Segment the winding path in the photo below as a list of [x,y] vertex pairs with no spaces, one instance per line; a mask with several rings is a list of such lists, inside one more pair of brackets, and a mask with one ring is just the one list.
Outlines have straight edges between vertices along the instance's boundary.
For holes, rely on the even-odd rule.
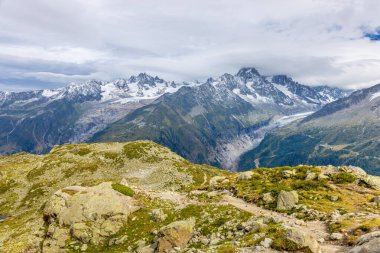
[[[284,214],[261,208],[254,204],[248,203],[241,199],[232,196],[224,195],[220,203],[225,205],[229,204],[235,206],[235,207],[253,214],[260,216],[260,215],[274,218],[282,221],[286,225],[293,227],[299,228],[312,234],[318,239],[322,239],[328,238],[329,235],[326,224],[320,221],[315,221],[305,222],[301,220],[291,216]],[[333,244],[329,241],[323,242],[325,243],[320,243],[321,247],[323,253],[347,253],[350,248],[343,246]]]

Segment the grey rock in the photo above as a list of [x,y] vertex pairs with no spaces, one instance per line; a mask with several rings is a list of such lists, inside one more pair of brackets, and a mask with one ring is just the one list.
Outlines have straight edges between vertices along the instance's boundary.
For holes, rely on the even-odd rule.
[[157,222],[160,221],[164,221],[167,217],[167,216],[163,211],[162,209],[154,209],[153,211],[152,209],[151,215],[152,219]]
[[380,190],[380,177],[376,176],[368,175],[364,177],[361,180],[372,188],[376,190]]
[[358,245],[349,251],[349,253],[379,253],[380,251],[380,238],[376,238],[372,240],[361,245]]
[[264,240],[260,242],[260,245],[264,247],[265,248],[270,248],[273,242],[274,241],[270,238],[265,238]]
[[339,197],[337,196],[329,196],[329,200],[333,201],[335,201],[333,202],[338,201]]
[[317,178],[318,177],[316,173],[310,172],[308,172],[306,176],[305,180],[313,180]]
[[238,175],[237,180],[238,181],[240,181],[249,180],[253,174],[253,172],[251,171],[245,171],[247,172],[242,172]]
[[280,210],[288,210],[296,206],[299,200],[298,197],[298,193],[295,191],[283,191],[283,190],[279,193],[277,201],[277,209]]
[[273,203],[275,200],[270,192],[266,193],[264,193],[262,197],[263,200],[266,204]]
[[344,235],[340,233],[333,233],[330,235],[330,239],[333,240],[342,240],[344,237]]
[[194,232],[195,221],[194,217],[186,220],[174,222],[162,228],[159,233],[158,245],[157,252],[164,252],[172,250],[177,247],[184,249],[192,237]]
[[296,171],[294,170],[283,170],[281,174],[283,178],[290,178],[296,175]]
[[306,233],[306,232],[296,228],[288,227],[286,230],[285,237],[297,245],[297,249],[302,249],[307,248],[313,253],[322,253],[321,248],[319,244],[313,235]]

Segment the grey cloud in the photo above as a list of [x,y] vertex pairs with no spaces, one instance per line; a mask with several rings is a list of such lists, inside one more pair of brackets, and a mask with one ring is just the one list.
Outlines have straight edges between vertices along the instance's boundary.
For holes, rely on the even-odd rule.
[[314,85],[321,83],[345,87],[364,87],[375,83],[379,80],[380,42],[375,42],[363,37],[366,31],[374,31],[380,25],[380,2],[370,0],[342,0],[338,1],[316,0],[291,0],[286,2],[278,0],[259,1],[241,0],[194,0],[190,1],[162,0],[159,5],[155,0],[136,1],[132,0],[94,0],[90,1],[70,0],[33,0],[0,0],[0,80],[0,89],[12,89],[12,85],[18,89],[63,85],[68,82],[96,78],[106,80],[143,72],[147,72],[177,81],[201,80],[227,72],[234,73],[242,66],[255,66],[264,74],[282,73],[290,75],[299,81]]

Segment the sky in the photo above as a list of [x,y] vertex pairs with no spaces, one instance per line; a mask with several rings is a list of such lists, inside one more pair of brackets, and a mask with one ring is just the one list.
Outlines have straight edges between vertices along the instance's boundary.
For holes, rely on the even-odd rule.
[[380,82],[380,1],[376,0],[173,0],[53,0],[0,0],[0,90],[26,90],[61,87],[71,82],[80,82],[91,79],[108,80],[127,77],[143,72],[169,80],[180,81],[204,80],[211,76],[217,76],[227,73],[236,73],[240,67],[255,67],[262,75],[287,74],[300,83],[311,85],[326,84],[345,88],[356,89],[370,86]]

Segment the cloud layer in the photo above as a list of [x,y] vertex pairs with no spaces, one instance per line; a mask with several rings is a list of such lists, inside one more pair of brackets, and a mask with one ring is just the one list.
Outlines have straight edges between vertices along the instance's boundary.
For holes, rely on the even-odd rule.
[[0,0],[0,89],[19,90],[62,86],[69,82],[90,79],[108,80],[120,77],[125,77],[141,72],[146,72],[170,80],[187,81],[220,75],[226,72],[235,73],[241,66],[255,66],[262,74],[288,74],[298,81],[311,85],[324,84],[350,88],[361,88],[380,82],[380,41],[373,39],[379,34],[380,18],[380,2],[375,0],[291,0],[287,1],[275,0],[258,1],[242,0],[193,0],[189,1],[167,0],[156,1],[152,0],[93,0],[89,1],[73,0],[33,0]]

